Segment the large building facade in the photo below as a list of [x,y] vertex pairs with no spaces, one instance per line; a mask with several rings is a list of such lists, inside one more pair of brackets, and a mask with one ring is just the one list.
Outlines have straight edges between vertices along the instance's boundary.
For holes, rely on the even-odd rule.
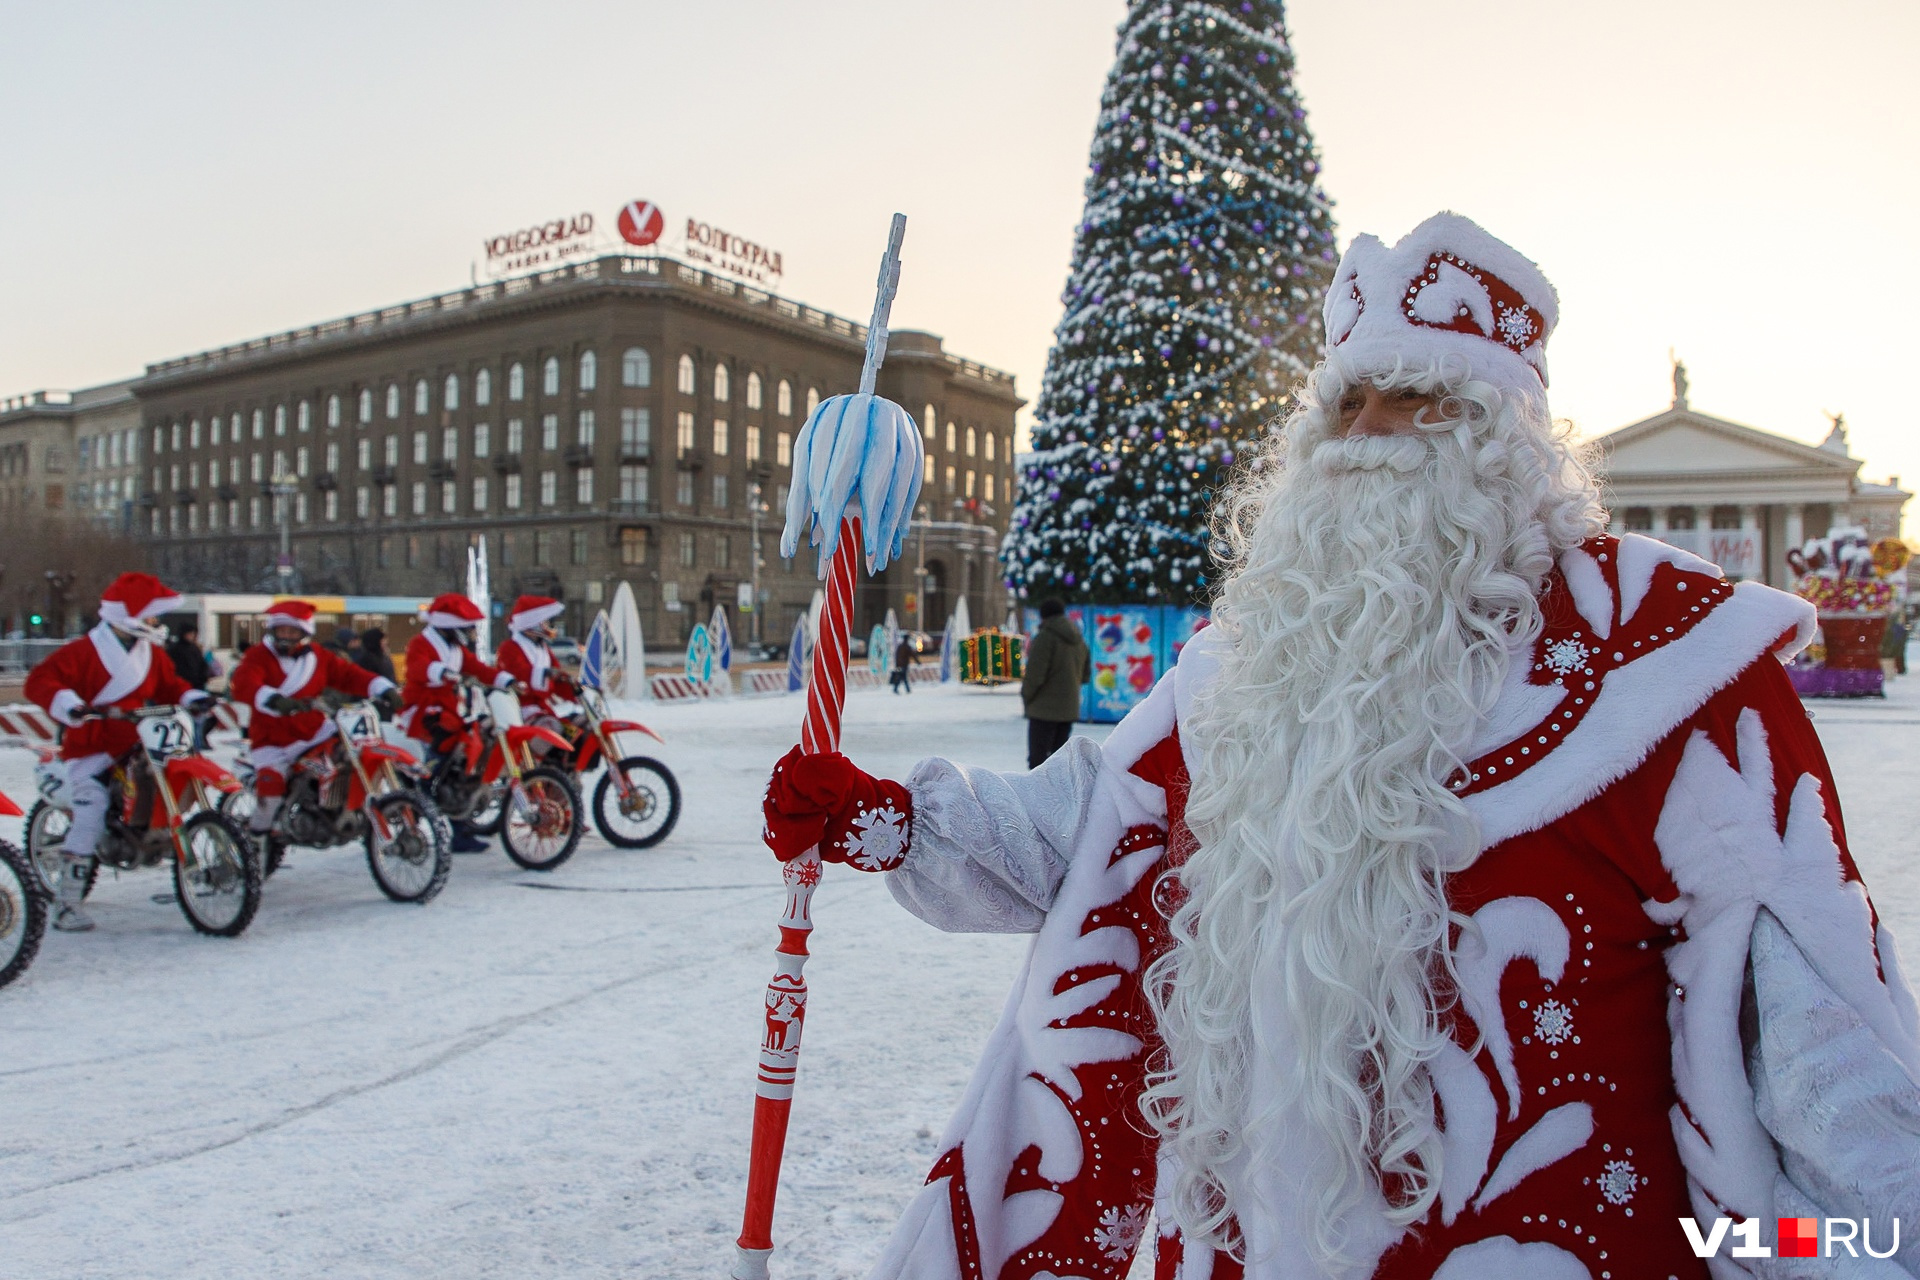
[[[737,635],[784,641],[817,586],[811,551],[787,562],[778,555],[795,437],[816,401],[857,386],[866,327],[668,258],[614,255],[159,363],[131,385],[139,406],[141,473],[133,523],[169,583],[197,592],[281,590],[423,596],[463,586],[468,549],[485,542],[496,598],[536,592],[565,600],[578,630],[623,581],[633,585],[646,634],[673,643],[722,603]],[[998,618],[1006,606],[995,559],[1012,479],[1016,394],[1011,376],[947,354],[933,334],[894,331],[877,391],[917,416],[928,455],[918,518],[904,559],[861,589],[855,623],[864,631],[892,609],[904,626],[939,629],[962,591],[975,618]]]

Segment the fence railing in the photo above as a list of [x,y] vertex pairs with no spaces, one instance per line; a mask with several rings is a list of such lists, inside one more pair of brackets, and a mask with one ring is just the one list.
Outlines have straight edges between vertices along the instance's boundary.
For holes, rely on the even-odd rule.
[[0,677],[21,677],[36,664],[59,648],[66,641],[59,639],[0,639]]

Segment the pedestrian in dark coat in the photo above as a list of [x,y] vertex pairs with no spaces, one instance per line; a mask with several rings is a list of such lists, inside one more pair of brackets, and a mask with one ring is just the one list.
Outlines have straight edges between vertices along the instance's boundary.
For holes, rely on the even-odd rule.
[[[379,628],[369,628],[360,635],[358,643],[351,651],[349,656],[361,668],[389,680],[397,680],[391,656],[387,650],[384,632]],[[382,720],[392,719],[391,714],[383,711]]]
[[911,669],[917,657],[917,651],[911,638],[903,634],[895,648],[893,656],[893,668],[890,683],[894,693],[911,693]]
[[1028,724],[1028,766],[1035,769],[1065,744],[1080,713],[1081,691],[1090,671],[1090,652],[1078,628],[1066,617],[1063,602],[1050,598],[1040,604],[1041,623],[1027,648],[1021,692]]

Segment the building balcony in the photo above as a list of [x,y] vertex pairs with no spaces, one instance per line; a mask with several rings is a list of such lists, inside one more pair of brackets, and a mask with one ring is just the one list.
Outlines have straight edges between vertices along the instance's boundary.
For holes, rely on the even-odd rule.
[[614,516],[631,519],[642,518],[658,518],[661,514],[660,502],[646,498],[645,500],[617,500],[609,503],[609,513]]
[[375,467],[371,474],[373,483],[382,486],[395,484],[397,479],[396,469],[390,466]]
[[702,470],[706,464],[706,456],[703,451],[695,449],[681,451],[676,460],[676,466],[683,470]]
[[158,495],[153,491],[149,490],[141,493],[137,499],[138,505],[144,508],[154,508],[158,503]]
[[238,487],[232,484],[223,484],[216,491],[216,496],[223,501],[234,501],[238,499],[241,493]]
[[190,490],[181,490],[174,494],[174,501],[179,505],[184,506],[191,505],[197,501],[197,492]]
[[576,467],[590,466],[595,462],[594,451],[591,445],[568,445],[563,452],[563,459],[566,465]]
[[503,474],[519,473],[522,468],[521,456],[516,453],[497,453],[491,457],[491,466],[495,472]]
[[455,463],[447,460],[441,460],[430,464],[428,468],[428,477],[436,481],[445,481],[455,479],[457,475],[457,467]]
[[619,461],[623,464],[647,464],[651,459],[651,453],[650,446],[644,443],[623,443],[620,450]]
[[339,480],[335,473],[330,471],[323,471],[316,474],[312,479],[312,486],[316,491],[325,492],[333,491],[339,489]]

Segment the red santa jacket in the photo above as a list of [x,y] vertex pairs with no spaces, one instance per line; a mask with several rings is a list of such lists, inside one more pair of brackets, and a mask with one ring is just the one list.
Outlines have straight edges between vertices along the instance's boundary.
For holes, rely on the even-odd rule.
[[[1442,1124],[1442,1183],[1430,1218],[1402,1233],[1369,1201],[1340,1225],[1357,1258],[1348,1275],[1388,1280],[1731,1276],[1695,1256],[1678,1219],[1756,1218],[1771,1245],[1776,1217],[1838,1213],[1816,1198],[1842,1186],[1879,1221],[1910,1176],[1908,1139],[1874,1119],[1914,1105],[1920,1015],[1853,863],[1823,750],[1776,657],[1804,645],[1815,620],[1805,603],[1755,584],[1731,585],[1697,557],[1633,536],[1596,539],[1562,556],[1542,603],[1547,627],[1510,676],[1454,784],[1479,828],[1479,854],[1447,876],[1448,904],[1473,924],[1456,935],[1452,1044],[1431,1068]],[[1142,1245],[1156,1246],[1159,1276],[1190,1280],[1326,1280],[1295,1228],[1321,1152],[1304,1124],[1247,1179],[1263,1212],[1243,1219],[1246,1265],[1182,1238],[1163,1211],[1158,1242],[1142,1239],[1168,1172],[1138,1109],[1158,1043],[1144,985],[1148,964],[1169,945],[1161,874],[1194,845],[1183,819],[1190,768],[1202,749],[1184,733],[1188,710],[1220,669],[1214,629],[1188,644],[1177,668],[1100,746],[1076,744],[1033,774],[1000,776],[927,760],[912,777],[914,849],[888,884],[903,905],[944,928],[1038,932],[1026,968],[930,1174],[872,1275],[881,1280],[940,1274],[1022,1280],[1047,1273],[1120,1277]],[[1272,999],[1261,1016],[1284,1029],[1285,1004]]]
[[116,708],[129,711],[154,703],[176,703],[195,690],[178,676],[164,650],[143,639],[124,649],[116,633],[104,622],[85,635],[68,642],[32,670],[25,684],[25,695],[67,728],[62,738],[61,757],[70,760],[103,753],[116,757],[134,749],[138,742],[136,730],[128,722],[93,719],[82,721],[76,713],[85,707]]
[[392,682],[368,672],[324,647],[313,645],[297,658],[283,658],[264,641],[250,647],[230,677],[229,698],[251,706],[247,740],[254,747],[288,746],[311,740],[327,722],[327,712],[317,708],[288,715],[274,714],[267,704],[276,696],[310,700],[328,688],[362,698],[392,687]]
[[456,728],[460,723],[459,676],[465,676],[502,689],[512,684],[515,677],[483,662],[469,649],[443,640],[430,628],[413,637],[406,649],[406,677],[402,690],[405,709],[400,722],[409,735],[424,742],[430,740],[428,725],[435,715],[442,717],[443,727]]
[[544,643],[516,635],[501,647],[497,655],[499,669],[530,688],[533,693],[522,698],[523,709],[555,714],[550,703],[554,696],[571,696],[576,690],[575,683],[555,668],[550,648]]

